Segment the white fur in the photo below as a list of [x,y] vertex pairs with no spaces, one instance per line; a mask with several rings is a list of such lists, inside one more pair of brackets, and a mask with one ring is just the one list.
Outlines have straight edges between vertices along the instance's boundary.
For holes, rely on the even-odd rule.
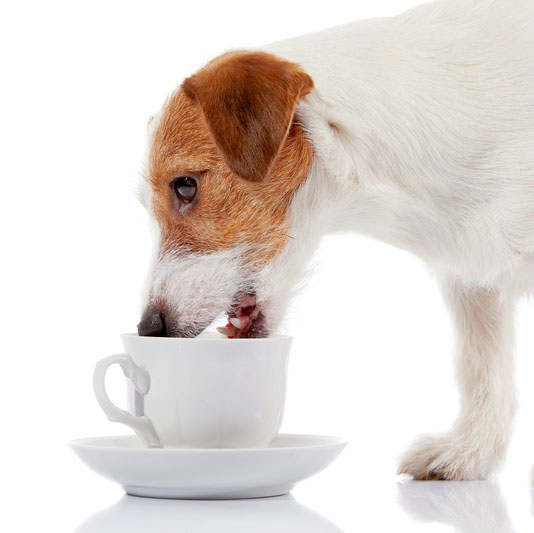
[[248,288],[246,272],[243,267],[241,249],[232,249],[214,253],[192,254],[178,248],[163,253],[158,246],[146,286],[145,304],[149,305],[161,299],[166,303],[167,325],[168,333],[172,336],[194,336],[211,324],[222,312],[228,309],[237,293]]
[[[402,459],[400,471],[423,477],[473,479],[487,476],[503,457],[515,404],[512,375],[513,311],[515,297],[534,288],[534,2],[530,0],[444,0],[426,4],[394,18],[358,22],[264,47],[268,51],[297,63],[314,79],[315,89],[298,106],[297,117],[310,136],[315,152],[313,169],[291,204],[289,235],[293,236],[283,253],[262,271],[253,273],[258,299],[268,309],[267,324],[276,328],[321,236],[328,231],[358,231],[411,251],[426,261],[441,279],[445,296],[453,313],[458,334],[459,372],[463,401],[458,421],[448,434],[420,439]],[[232,290],[251,275],[240,269],[237,252],[159,261],[156,271],[160,289],[193,314],[212,299],[223,310],[232,291],[221,292],[221,277],[228,276]],[[185,293],[175,269],[194,276],[199,293],[180,304]]]

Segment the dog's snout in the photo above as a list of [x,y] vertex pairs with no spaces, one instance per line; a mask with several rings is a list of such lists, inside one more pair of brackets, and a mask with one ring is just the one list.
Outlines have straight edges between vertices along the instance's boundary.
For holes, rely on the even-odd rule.
[[142,318],[137,327],[139,336],[166,336],[166,327],[164,318],[162,313],[158,311],[151,311],[144,314]]

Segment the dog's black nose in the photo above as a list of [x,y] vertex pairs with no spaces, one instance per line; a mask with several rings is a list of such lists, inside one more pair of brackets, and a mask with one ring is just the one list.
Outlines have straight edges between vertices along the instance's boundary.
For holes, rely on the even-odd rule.
[[166,336],[166,331],[165,322],[163,316],[161,312],[149,312],[145,313],[137,327],[139,336]]

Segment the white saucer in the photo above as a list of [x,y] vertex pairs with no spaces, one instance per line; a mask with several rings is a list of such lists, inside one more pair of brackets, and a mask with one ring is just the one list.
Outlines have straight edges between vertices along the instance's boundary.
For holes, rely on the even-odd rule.
[[70,443],[71,448],[86,465],[99,474],[120,484],[128,494],[136,496],[182,499],[229,499],[265,497],[286,494],[299,482],[323,470],[335,459],[346,445],[346,441],[337,437],[281,434],[267,448],[243,449],[204,449],[146,448],[136,436],[116,436],[75,440]]

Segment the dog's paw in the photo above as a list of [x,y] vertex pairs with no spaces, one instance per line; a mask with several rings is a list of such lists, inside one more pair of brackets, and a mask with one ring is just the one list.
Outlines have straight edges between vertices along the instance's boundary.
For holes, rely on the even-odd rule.
[[450,434],[438,436],[424,436],[420,438],[401,456],[400,463],[397,474],[407,474],[418,480],[470,480],[485,479],[494,469],[500,460],[499,447],[489,446],[487,442],[477,444],[472,442],[469,438],[464,438]]

